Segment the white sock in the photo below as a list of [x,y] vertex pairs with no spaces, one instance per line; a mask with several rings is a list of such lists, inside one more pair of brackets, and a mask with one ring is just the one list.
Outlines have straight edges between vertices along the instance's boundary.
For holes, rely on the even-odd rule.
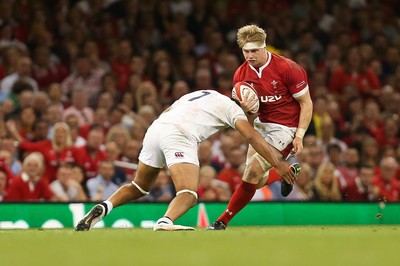
[[165,216],[161,218],[157,221],[157,224],[164,223],[166,224],[173,225],[173,224],[172,220],[168,217]]
[[105,203],[107,206],[107,211],[106,215],[107,215],[112,211],[113,207],[112,203],[109,201],[107,200],[102,203]]

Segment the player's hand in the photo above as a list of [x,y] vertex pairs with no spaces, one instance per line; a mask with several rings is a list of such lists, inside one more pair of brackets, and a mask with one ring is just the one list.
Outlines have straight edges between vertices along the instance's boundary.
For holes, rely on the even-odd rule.
[[258,101],[257,97],[254,95],[249,95],[251,94],[247,91],[245,91],[243,95],[243,100],[241,101],[239,101],[241,106],[245,113],[251,112],[249,111],[253,109],[257,106]]
[[291,152],[292,157],[293,156],[296,156],[300,154],[303,149],[303,139],[298,137],[295,137],[292,143],[293,144],[293,148]]
[[290,167],[290,165],[289,163],[285,161],[281,161],[275,168],[276,172],[279,174],[286,183],[294,185],[296,177]]

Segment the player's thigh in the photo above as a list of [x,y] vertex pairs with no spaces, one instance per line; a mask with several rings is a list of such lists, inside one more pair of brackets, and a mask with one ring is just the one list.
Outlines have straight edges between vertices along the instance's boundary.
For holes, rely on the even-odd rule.
[[169,170],[177,192],[181,190],[186,189],[196,192],[198,187],[199,179],[199,168],[197,165],[190,163],[178,163],[170,166]]
[[161,143],[163,139],[165,131],[165,125],[158,123],[153,123],[148,129],[145,135],[143,142],[142,148],[139,155],[139,160],[146,165],[155,168],[163,168],[165,164],[165,158],[163,152],[161,148]]
[[281,157],[284,153],[286,156],[288,152],[291,149],[294,136],[296,129],[295,127],[289,127],[277,124],[271,123],[263,123],[258,120],[254,122],[255,128],[264,138],[269,144],[281,153]]
[[162,141],[161,148],[165,157],[166,163],[170,171],[171,177],[173,181],[177,191],[184,189],[189,189],[197,192],[197,188],[199,176],[198,143],[189,139],[179,131],[176,131],[175,133],[165,137]]
[[143,162],[139,161],[138,168],[135,175],[134,182],[146,191],[149,191],[157,178],[159,173],[161,169],[159,168],[155,168],[145,164]]

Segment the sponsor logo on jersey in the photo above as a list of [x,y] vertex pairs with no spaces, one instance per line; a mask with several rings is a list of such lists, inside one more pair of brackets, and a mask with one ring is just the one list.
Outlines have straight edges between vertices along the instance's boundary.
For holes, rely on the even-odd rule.
[[178,158],[183,158],[184,157],[184,153],[182,152],[175,152],[175,157]]
[[261,102],[274,102],[278,101],[283,97],[280,95],[274,95],[270,96],[261,96],[260,99]]

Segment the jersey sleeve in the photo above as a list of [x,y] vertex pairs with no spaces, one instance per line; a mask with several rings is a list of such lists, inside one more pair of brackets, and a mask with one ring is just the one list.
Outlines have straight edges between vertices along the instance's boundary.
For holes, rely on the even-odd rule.
[[247,117],[241,107],[239,107],[236,103],[232,101],[231,103],[232,103],[227,114],[227,119],[229,126],[235,129],[236,129],[236,122],[239,120],[244,120],[248,121]]
[[289,67],[288,69],[286,78],[287,82],[287,86],[290,92],[293,96],[295,98],[297,98],[301,96],[307,92],[309,88],[308,87],[308,83],[306,71],[299,65],[296,63],[292,61],[289,62]]

